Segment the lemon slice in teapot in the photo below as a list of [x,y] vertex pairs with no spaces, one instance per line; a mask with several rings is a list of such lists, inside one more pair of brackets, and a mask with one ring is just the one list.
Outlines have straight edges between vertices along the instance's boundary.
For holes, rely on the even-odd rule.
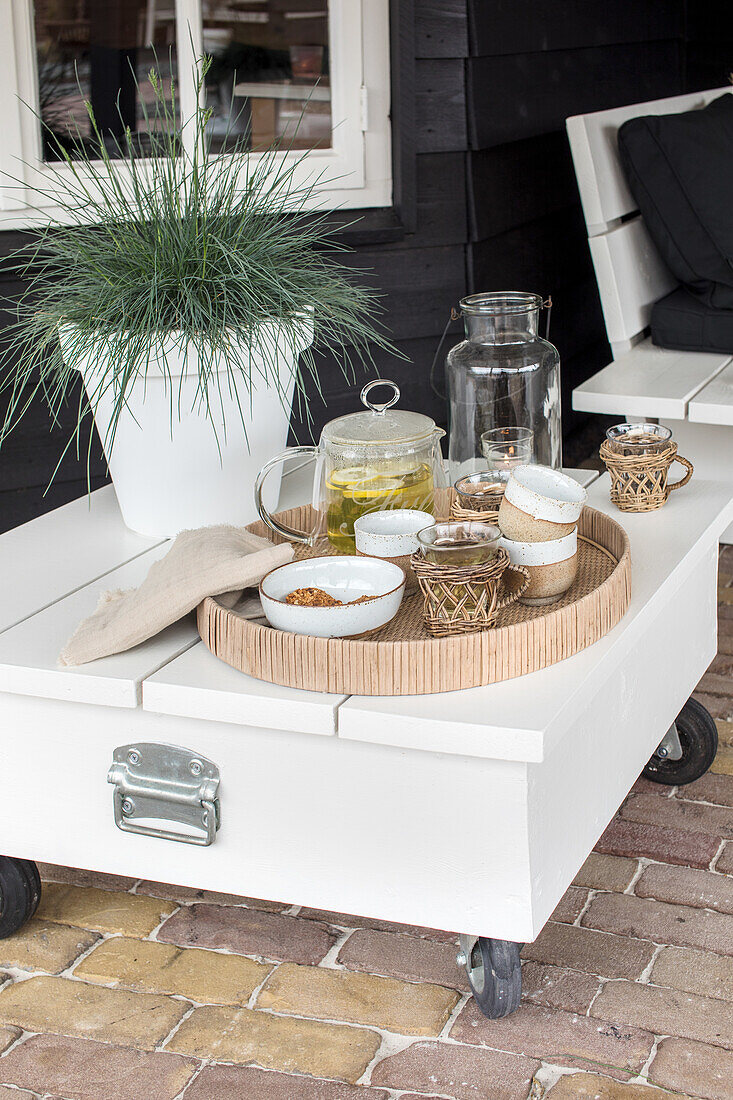
[[355,501],[366,501],[386,497],[396,492],[404,490],[404,482],[400,479],[377,475],[371,478],[362,480],[352,488],[352,496]]
[[344,499],[352,499],[353,491],[365,481],[372,480],[376,475],[376,469],[368,467],[352,467],[335,470],[329,475],[328,480],[330,487],[339,492]]
[[329,475],[329,479],[334,486],[341,488],[346,487],[350,488],[354,485],[360,483],[365,480],[370,480],[378,474],[374,467],[361,467],[355,467],[343,468],[335,470]]

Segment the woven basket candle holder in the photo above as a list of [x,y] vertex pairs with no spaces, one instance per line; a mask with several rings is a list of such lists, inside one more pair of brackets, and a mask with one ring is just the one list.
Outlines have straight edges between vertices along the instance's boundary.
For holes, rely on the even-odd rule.
[[502,494],[497,496],[495,500],[492,499],[491,505],[479,510],[462,507],[457,497],[452,501],[450,512],[450,518],[454,521],[477,521],[492,524],[496,524],[498,519],[498,512]]
[[[644,454],[620,453],[605,439],[600,448],[600,456],[611,476],[611,501],[623,512],[648,512],[663,507],[671,492],[687,484],[693,474],[693,466],[688,460],[677,454],[677,445],[669,440],[654,453]],[[669,469],[675,461],[686,467],[687,471],[683,479],[673,484],[668,484]]]
[[[524,568],[512,565],[505,550],[499,549],[495,557],[479,565],[464,566],[438,565],[428,561],[420,551],[413,555],[411,563],[424,597],[424,622],[429,633],[434,637],[473,633],[491,628],[495,623],[498,612],[518,599],[529,585],[529,573]],[[520,583],[504,596],[500,597],[499,592],[505,574],[511,572]]]
[[[464,522],[477,521],[496,525],[500,505],[504,494],[504,486],[492,480],[489,474],[477,473],[460,479],[456,482],[450,508],[450,516],[453,521]],[[471,482],[475,485],[477,491],[471,492]],[[496,487],[495,493],[489,490]]]
[[479,471],[472,474],[463,476],[455,482],[454,487],[456,496],[454,506],[463,510],[466,514],[481,513],[492,512],[498,512],[504,492],[505,484],[489,473]]

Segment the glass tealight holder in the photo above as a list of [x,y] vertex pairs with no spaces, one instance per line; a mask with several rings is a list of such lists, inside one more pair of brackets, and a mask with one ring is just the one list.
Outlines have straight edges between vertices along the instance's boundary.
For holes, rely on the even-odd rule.
[[649,423],[623,423],[610,427],[605,434],[612,452],[623,455],[634,456],[639,456],[659,453],[665,449],[671,438],[672,434],[671,429],[659,424]]
[[419,531],[417,536],[423,554],[426,560],[434,564],[455,567],[477,566],[489,561],[495,557],[499,548],[500,531],[498,526],[477,521],[456,522],[438,523]]
[[489,511],[497,511],[502,498],[506,483],[498,480],[485,472],[478,472],[458,479],[454,486],[460,507],[467,510],[476,512]]
[[487,463],[490,479],[505,487],[513,470],[519,466],[532,463],[534,434],[531,429],[517,426],[490,429],[481,434],[482,453]]

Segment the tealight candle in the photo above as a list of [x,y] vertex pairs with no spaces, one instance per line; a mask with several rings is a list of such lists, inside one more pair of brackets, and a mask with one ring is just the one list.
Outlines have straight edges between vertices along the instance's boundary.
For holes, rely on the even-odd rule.
[[534,432],[529,429],[517,426],[491,429],[481,434],[482,453],[487,462],[490,478],[499,482],[503,490],[513,470],[517,467],[531,463]]

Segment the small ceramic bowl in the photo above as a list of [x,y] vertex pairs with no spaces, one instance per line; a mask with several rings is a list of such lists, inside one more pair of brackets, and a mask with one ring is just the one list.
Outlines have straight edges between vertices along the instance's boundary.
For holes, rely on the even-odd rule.
[[[321,637],[354,637],[379,629],[392,620],[399,609],[405,589],[405,573],[398,565],[373,557],[327,556],[291,562],[273,570],[264,577],[259,586],[260,598],[265,616],[273,627],[284,631]],[[286,603],[286,596],[300,588],[318,588],[341,601],[340,605],[321,607],[294,605]]]
[[358,518],[354,524],[356,551],[358,555],[375,557],[392,562],[400,567],[405,571],[407,579],[406,591],[414,591],[418,586],[415,576],[410,564],[410,556],[420,548],[416,532],[434,523],[434,518],[430,513],[414,509],[396,509],[368,513]]
[[509,479],[499,512],[498,523],[504,536],[516,542],[539,542],[556,540],[571,533],[576,526],[587,497],[586,490],[574,479],[548,467],[536,465],[528,465],[514,469]]
[[502,537],[499,544],[506,550],[512,564],[523,566],[530,573],[530,584],[519,599],[520,604],[541,605],[553,603],[571,587],[577,575],[577,529],[573,529],[571,533],[557,540],[536,542],[519,542]]

